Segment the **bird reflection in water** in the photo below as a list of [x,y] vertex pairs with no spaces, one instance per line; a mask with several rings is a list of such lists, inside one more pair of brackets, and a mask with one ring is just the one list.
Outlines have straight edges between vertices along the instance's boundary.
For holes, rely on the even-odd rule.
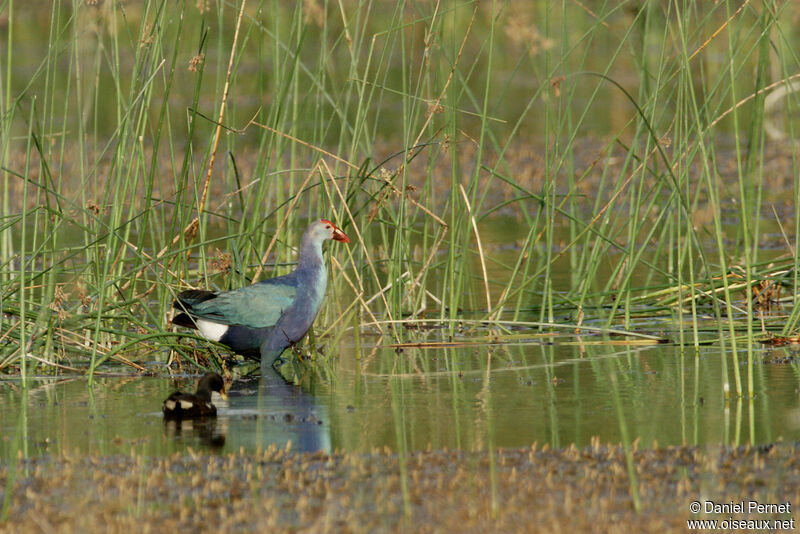
[[226,439],[224,425],[219,423],[217,418],[208,418],[179,420],[171,419],[164,419],[165,432],[168,437],[176,441],[189,441],[198,442],[210,448],[220,448],[224,446]]

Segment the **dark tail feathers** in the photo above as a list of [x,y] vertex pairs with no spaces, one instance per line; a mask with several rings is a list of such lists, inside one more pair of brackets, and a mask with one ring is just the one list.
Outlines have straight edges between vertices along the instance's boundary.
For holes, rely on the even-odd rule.
[[178,313],[173,317],[172,322],[175,325],[196,329],[197,327],[194,320],[189,314],[194,305],[211,299],[216,297],[216,293],[205,290],[187,290],[178,294],[176,299],[173,304],[174,309],[184,313]]

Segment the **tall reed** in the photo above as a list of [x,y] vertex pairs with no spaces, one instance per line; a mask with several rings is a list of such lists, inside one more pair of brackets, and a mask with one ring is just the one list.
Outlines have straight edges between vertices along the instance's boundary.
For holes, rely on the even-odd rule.
[[[592,3],[461,3],[241,1],[231,2],[51,3],[49,19],[28,16],[37,5],[4,2],[6,63],[0,82],[2,178],[0,228],[0,370],[28,374],[34,355],[54,368],[66,355],[77,356],[93,369],[110,358],[134,367],[142,359],[166,360],[177,342],[164,318],[176,291],[191,286],[225,289],[290,270],[300,233],[310,217],[329,216],[358,237],[350,248],[333,252],[332,294],[356,303],[351,308],[329,298],[319,322],[350,325],[354,312],[394,339],[404,337],[395,320],[438,317],[452,337],[464,317],[502,324],[600,323],[607,329],[635,329],[640,313],[667,314],[679,324],[679,343],[701,344],[700,314],[711,313],[719,325],[716,337],[738,349],[738,336],[755,339],[761,329],[751,295],[767,278],[788,289],[791,316],[764,320],[766,329],[788,336],[800,317],[796,306],[797,203],[776,212],[787,241],[783,251],[767,252],[760,247],[768,207],[785,198],[773,192],[765,162],[775,152],[797,198],[797,162],[790,142],[767,139],[764,124],[781,119],[791,140],[794,91],[775,116],[764,113],[764,99],[778,87],[789,87],[800,67],[788,25],[795,13],[789,3]],[[734,365],[737,393],[753,391],[752,371],[744,384]]]

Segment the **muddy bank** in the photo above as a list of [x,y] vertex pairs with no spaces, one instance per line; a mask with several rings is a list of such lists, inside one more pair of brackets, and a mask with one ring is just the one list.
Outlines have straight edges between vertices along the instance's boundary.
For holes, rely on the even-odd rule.
[[[690,515],[689,506],[695,500],[724,503],[757,500],[762,503],[800,505],[800,447],[794,443],[756,448],[676,447],[635,451],[634,456],[642,505],[641,514],[634,511],[623,447],[595,445],[557,450],[536,447],[485,452],[434,451],[414,453],[402,459],[396,454],[377,451],[371,454],[302,454],[274,447],[258,454],[243,453],[220,456],[202,453],[158,458],[139,455],[87,457],[42,457],[18,462],[7,523],[0,525],[1,532],[90,532],[261,531],[365,532],[391,531],[462,532],[687,531],[686,519],[793,519],[794,513],[760,515],[754,514]],[[0,492],[6,489],[10,466],[0,469]]]

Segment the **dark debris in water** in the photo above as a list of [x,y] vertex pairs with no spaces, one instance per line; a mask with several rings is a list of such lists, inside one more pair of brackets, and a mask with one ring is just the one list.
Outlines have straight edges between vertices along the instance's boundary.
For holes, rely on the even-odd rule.
[[[392,531],[437,532],[580,532],[585,531],[652,532],[685,531],[691,502],[700,496],[720,502],[754,499],[764,503],[800,503],[800,444],[782,444],[751,447],[674,447],[633,451],[642,505],[640,514],[634,511],[623,447],[594,443],[589,447],[501,449],[491,456],[485,452],[445,451],[414,452],[402,458],[394,453],[296,453],[273,446],[261,453],[235,453],[222,456],[196,452],[156,458],[137,454],[94,457],[39,457],[0,466],[0,501],[11,469],[16,473],[7,523],[0,525],[0,531],[116,532],[239,531],[387,532]],[[407,501],[403,496],[403,486],[408,488]]]
[[800,346],[800,337],[796,336],[776,336],[772,335],[764,338],[760,340],[761,343],[767,345],[776,347],[793,346]]
[[780,365],[787,364],[792,364],[797,363],[797,357],[793,354],[788,354],[783,351],[768,351],[762,359],[762,364],[776,364]]

